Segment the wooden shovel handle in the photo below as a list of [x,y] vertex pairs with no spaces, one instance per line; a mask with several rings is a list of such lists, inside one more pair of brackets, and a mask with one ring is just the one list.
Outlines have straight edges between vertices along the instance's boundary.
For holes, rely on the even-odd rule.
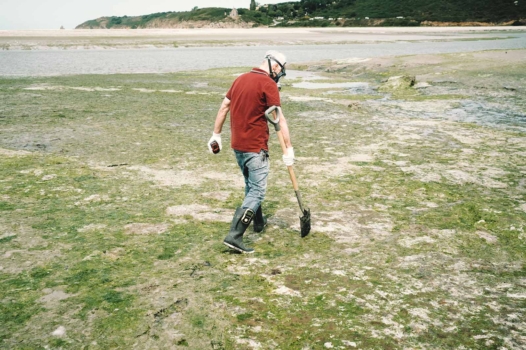
[[[294,190],[298,192],[299,188],[294,171],[292,166],[287,166],[289,174]],[[282,151],[284,155],[287,155],[287,149],[281,129],[280,131],[276,131]],[[272,113],[276,113],[275,111]]]

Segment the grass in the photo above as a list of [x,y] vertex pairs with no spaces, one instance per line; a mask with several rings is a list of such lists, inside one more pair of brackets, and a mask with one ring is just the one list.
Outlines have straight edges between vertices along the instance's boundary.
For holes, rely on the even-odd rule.
[[[347,99],[343,90],[331,101],[293,101],[294,96],[328,97],[320,90],[283,89],[284,108],[298,159],[295,166],[303,198],[313,215],[313,233],[302,240],[299,236],[298,210],[288,176],[279,159],[279,146],[273,134],[271,138],[271,174],[264,210],[270,221],[263,235],[250,232],[244,238],[257,252],[248,256],[231,253],[220,243],[228,230],[230,217],[243,198],[243,183],[229,148],[229,125],[225,125],[222,153],[213,157],[205,148],[218,107],[234,76],[247,68],[238,68],[169,74],[0,78],[0,305],[0,341],[4,348],[131,348],[230,349],[264,348],[289,349],[358,348],[366,349],[427,348],[522,348],[526,342],[524,310],[526,196],[524,188],[524,124],[496,126],[448,119],[448,111],[463,109],[462,100],[473,99],[503,111],[524,108],[524,90],[505,91],[494,82],[504,75],[511,86],[523,80],[523,64],[493,65],[491,60],[482,63],[474,56],[441,55],[442,67],[421,65],[404,67],[413,57],[396,58],[391,68],[368,68],[362,76],[353,76],[353,66],[325,74],[337,81],[365,81],[377,87],[386,76],[411,73],[432,84],[427,90],[347,97],[360,103],[355,109],[337,101]],[[434,69],[450,68],[452,84],[433,83]],[[474,90],[482,74],[494,74],[485,90]],[[422,110],[434,117],[422,118]]]

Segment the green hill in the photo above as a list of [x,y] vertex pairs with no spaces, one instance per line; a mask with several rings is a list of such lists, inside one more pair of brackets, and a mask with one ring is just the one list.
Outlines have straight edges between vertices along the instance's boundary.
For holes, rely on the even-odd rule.
[[76,29],[121,28],[128,28],[132,29],[143,28],[166,28],[191,25],[191,23],[204,25],[206,23],[216,23],[235,24],[237,21],[229,16],[232,9],[226,8],[207,8],[199,9],[195,8],[191,11],[179,12],[163,12],[140,16],[107,17],[103,17],[85,22],[76,27]]
[[237,9],[237,15],[228,8],[195,8],[191,11],[158,13],[142,16],[104,17],[82,23],[77,28],[150,28],[197,27],[214,27],[288,26],[407,26],[463,24],[514,25],[526,25],[526,0],[444,0],[440,1],[418,0],[305,0],[253,7],[255,4],[247,0],[247,8]]

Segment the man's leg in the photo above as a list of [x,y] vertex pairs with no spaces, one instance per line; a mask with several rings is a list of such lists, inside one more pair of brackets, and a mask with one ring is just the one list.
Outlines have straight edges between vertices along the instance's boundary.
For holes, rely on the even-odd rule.
[[265,198],[269,168],[268,154],[264,150],[259,153],[247,153],[248,157],[244,165],[244,173],[247,185],[245,198],[242,207],[245,208],[249,208],[256,212]]
[[244,246],[243,241],[243,236],[250,223],[254,216],[254,212],[250,209],[237,208],[232,221],[229,233],[224,239],[223,244],[234,250],[238,251],[242,253],[253,253],[255,249],[249,248]]
[[242,238],[244,233],[258,210],[265,196],[266,190],[269,167],[268,154],[264,150],[259,153],[252,153],[235,151],[236,158],[245,178],[245,198],[241,207],[237,209],[232,222],[230,231],[224,241],[224,244],[241,252],[250,253],[254,250],[244,246]]
[[255,232],[258,233],[263,231],[265,226],[267,225],[267,220],[262,211],[262,205],[260,205],[254,216],[253,223],[253,227]]
[[266,219],[263,215],[261,206],[266,193],[267,183],[269,168],[268,153],[262,150],[258,155],[258,156],[251,159],[246,164],[246,195],[243,203],[243,207],[247,207],[255,211],[253,222],[254,230],[256,232],[262,232],[266,224]]
[[[253,228],[256,233],[262,232],[267,224],[267,220],[262,211],[262,202],[256,211],[253,220]],[[242,162],[240,166],[244,176],[245,186],[245,198],[250,191],[251,187],[249,179],[249,169],[244,166],[244,162]],[[267,157],[268,159],[268,154]]]

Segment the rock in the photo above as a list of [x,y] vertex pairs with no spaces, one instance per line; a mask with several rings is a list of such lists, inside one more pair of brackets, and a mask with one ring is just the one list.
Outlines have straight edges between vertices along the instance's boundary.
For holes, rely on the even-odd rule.
[[414,76],[409,76],[403,75],[405,76],[394,76],[389,78],[384,84],[379,87],[379,91],[388,91],[406,89],[413,87],[415,84],[416,80]]
[[348,108],[354,109],[356,108],[360,108],[361,103],[357,101],[353,101],[348,104]]
[[425,82],[421,82],[414,85],[415,90],[416,89],[426,88],[432,86],[429,83]]
[[66,331],[65,327],[61,326],[60,326],[51,334],[54,336],[61,337],[65,335]]
[[353,69],[351,73],[353,75],[360,75],[365,73],[367,69],[366,68],[365,66],[361,66],[357,68]]

